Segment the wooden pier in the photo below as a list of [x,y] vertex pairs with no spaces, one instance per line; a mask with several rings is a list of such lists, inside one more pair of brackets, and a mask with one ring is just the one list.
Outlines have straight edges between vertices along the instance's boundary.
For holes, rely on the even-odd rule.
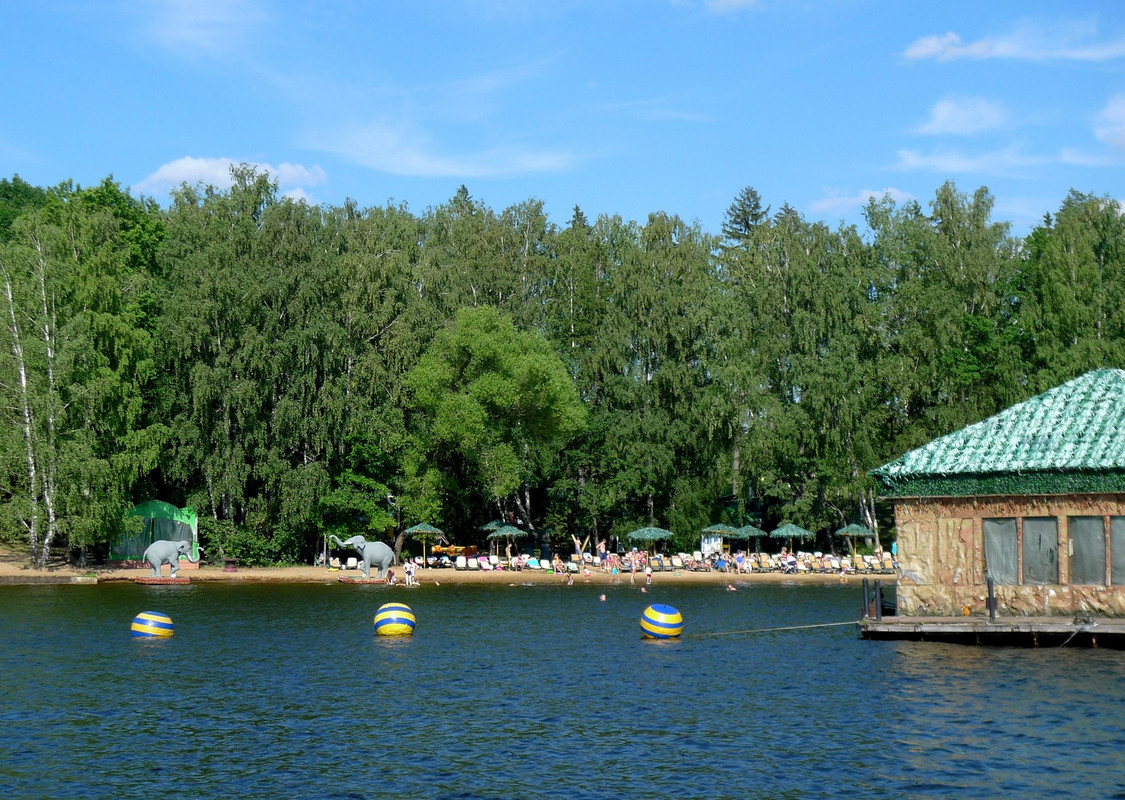
[[179,576],[175,577],[165,576],[151,576],[134,577],[134,582],[138,584],[149,585],[179,585],[190,584],[190,578]]
[[860,623],[861,638],[872,640],[899,640],[956,643],[960,644],[1035,647],[1099,647],[1125,650],[1125,619],[1106,617],[999,617],[992,621],[985,617],[965,617],[893,616],[880,619],[863,619]]

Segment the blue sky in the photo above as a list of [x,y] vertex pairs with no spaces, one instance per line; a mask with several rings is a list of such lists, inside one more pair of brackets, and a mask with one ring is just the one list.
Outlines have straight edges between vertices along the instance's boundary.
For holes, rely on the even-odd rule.
[[402,201],[418,214],[451,198],[461,184],[495,211],[531,199],[543,200],[552,222],[565,227],[576,204],[592,219],[603,212],[642,222],[654,211],[670,212],[717,234],[725,212],[743,187],[752,185],[775,211],[787,202],[808,219],[862,225],[861,207],[872,194],[929,202],[946,179],[967,194],[987,185],[996,199],[994,219],[1010,221],[1020,236],[1057,208],[1071,188],[1125,200],[1125,4],[1116,0],[1059,2],[815,0],[363,0],[345,1],[171,0],[80,2],[0,0],[4,114],[0,119],[0,175],[49,186],[69,178],[88,186],[109,175],[136,192],[167,202],[169,187],[185,181],[227,186],[230,162],[251,162],[271,171],[285,194],[335,206],[352,197],[362,207]]

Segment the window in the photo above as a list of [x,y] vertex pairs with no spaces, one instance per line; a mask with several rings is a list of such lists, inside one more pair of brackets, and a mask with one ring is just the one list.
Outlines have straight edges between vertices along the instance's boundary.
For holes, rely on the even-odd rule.
[[1104,519],[1100,517],[1070,517],[1068,521],[1070,545],[1070,583],[1074,585],[1104,585],[1106,573],[1106,543]]
[[1027,584],[1058,584],[1058,538],[1057,519],[1053,517],[1023,518],[1023,582]]
[[983,519],[983,527],[986,573],[998,585],[1018,584],[1018,554],[1016,520],[1012,518]]
[[1125,584],[1125,517],[1111,517],[1111,582],[1115,585]]

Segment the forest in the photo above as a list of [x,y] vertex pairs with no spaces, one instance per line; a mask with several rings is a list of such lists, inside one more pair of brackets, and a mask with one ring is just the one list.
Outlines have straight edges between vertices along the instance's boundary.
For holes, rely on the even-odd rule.
[[31,565],[45,566],[53,550],[101,554],[133,505],[153,498],[197,509],[203,546],[249,564],[311,562],[326,534],[366,536],[419,552],[403,531],[417,522],[435,524],[458,544],[483,543],[482,524],[503,516],[563,552],[650,524],[675,531],[674,549],[696,549],[701,528],[718,521],[772,528],[789,521],[816,532],[827,550],[832,531],[854,521],[890,536],[888,516],[866,472],[912,449],[1094,368],[1125,366],[1125,218],[1118,200],[1073,191],[1023,239],[993,217],[994,199],[986,187],[967,195],[946,182],[928,203],[871,200],[863,229],[808,221],[786,203],[775,210],[749,186],[732,199],[719,233],[659,212],[638,223],[609,214],[590,220],[578,207],[561,227],[535,199],[496,212],[461,187],[448,202],[416,215],[405,205],[320,207],[282,197],[268,174],[235,167],[230,189],[183,184],[164,207],[107,179],[97,186],[32,187],[17,176],[0,182],[0,438],[0,541],[26,549]]

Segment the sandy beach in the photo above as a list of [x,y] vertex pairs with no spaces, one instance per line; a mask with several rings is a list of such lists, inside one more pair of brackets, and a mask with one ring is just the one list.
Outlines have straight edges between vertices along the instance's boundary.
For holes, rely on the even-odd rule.
[[[246,582],[313,583],[339,582],[341,577],[362,579],[362,573],[356,570],[329,570],[323,567],[306,566],[290,567],[238,567],[236,572],[225,572],[222,566],[204,563],[197,569],[180,569],[180,575],[194,582]],[[0,555],[0,583],[10,584],[50,582],[89,582],[95,577],[98,583],[129,581],[150,575],[149,568],[117,569],[96,566],[88,569],[60,566],[44,570],[34,570],[27,566],[26,558],[10,552]],[[840,576],[833,574],[808,574],[701,572],[682,570],[653,573],[653,584],[734,584],[766,583],[817,584],[842,582]],[[422,586],[457,584],[487,584],[498,585],[540,583],[567,583],[567,575],[553,574],[538,570],[511,571],[507,570],[480,571],[445,569],[420,569],[416,576]],[[615,580],[624,585],[630,584],[630,574],[614,576],[599,569],[591,569],[588,577],[581,572],[573,574],[574,585],[612,585]],[[636,585],[644,585],[645,576],[637,572]],[[400,565],[395,570],[398,580],[403,579]],[[893,581],[894,575],[884,575],[883,580]],[[162,573],[169,574],[166,565]]]

